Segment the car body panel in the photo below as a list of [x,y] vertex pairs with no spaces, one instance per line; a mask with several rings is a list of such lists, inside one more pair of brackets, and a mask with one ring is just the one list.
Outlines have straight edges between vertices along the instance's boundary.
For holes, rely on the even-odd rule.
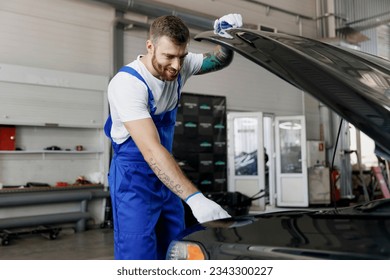
[[208,255],[209,259],[218,260],[249,259],[383,259],[390,259],[390,199],[383,199],[352,207],[347,207],[336,210],[293,210],[242,216],[229,219],[214,221],[191,227],[185,231],[180,239],[200,243]]
[[278,76],[289,83],[308,93],[327,106],[344,119],[348,121],[374,140],[381,155],[390,159],[390,61],[360,52],[331,45],[315,40],[293,35],[266,32],[243,29],[233,29],[228,31],[233,39],[226,38],[216,35],[211,31],[202,32],[194,38],[198,40],[204,40],[219,44],[231,49]]

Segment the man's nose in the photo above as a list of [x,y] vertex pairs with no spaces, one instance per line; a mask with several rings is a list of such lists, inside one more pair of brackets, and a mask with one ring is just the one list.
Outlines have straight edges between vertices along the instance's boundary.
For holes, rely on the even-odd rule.
[[175,70],[179,70],[181,66],[181,62],[180,58],[175,58],[172,60],[171,67],[174,68]]

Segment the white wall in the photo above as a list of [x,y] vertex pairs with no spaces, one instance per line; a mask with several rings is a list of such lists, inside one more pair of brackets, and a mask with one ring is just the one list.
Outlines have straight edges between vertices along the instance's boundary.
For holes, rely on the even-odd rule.
[[10,64],[93,74],[108,75],[111,69],[112,29],[111,25],[114,15],[114,10],[108,6],[93,2],[74,0],[15,0],[9,1],[1,0],[0,5],[0,32],[1,36],[0,53],[0,62]]
[[[18,78],[31,81],[22,84],[0,83],[1,123],[4,123],[4,115],[8,115],[7,110],[13,110],[12,103],[6,103],[7,96],[11,98],[17,89],[24,85],[27,91],[23,94],[38,94],[36,102],[30,102],[30,108],[26,97],[17,107],[26,106],[25,110],[20,110],[11,114],[27,116],[35,110],[37,115],[41,112],[51,120],[58,118],[60,111],[53,112],[53,108],[44,108],[46,102],[42,102],[37,106],[43,95],[52,95],[59,90],[64,92],[62,106],[68,115],[74,113],[72,102],[78,106],[85,105],[86,112],[93,107],[98,106],[100,116],[99,127],[103,125],[103,112],[107,112],[104,91],[91,91],[96,85],[96,80],[87,79],[93,75],[108,81],[112,65],[112,23],[115,10],[105,5],[78,0],[40,0],[34,1],[24,0],[2,1],[0,3],[0,32],[1,36],[0,51],[0,72],[8,73],[5,65],[17,65],[26,70]],[[79,155],[27,153],[23,154],[0,154],[0,182],[9,185],[20,185],[30,181],[46,182],[52,184],[62,180],[72,184],[79,176],[107,169],[108,164],[101,164],[102,158],[108,162],[108,157],[101,146],[102,141],[97,128],[84,130],[70,129],[54,131],[44,127],[17,126],[17,146],[31,150],[32,130],[45,140],[40,139],[38,150],[51,145],[74,149],[78,142],[91,149],[99,145],[99,153]],[[69,77],[84,77],[80,82],[91,97],[88,101],[80,101],[84,98],[76,86],[68,84]],[[94,94],[103,96],[98,105],[92,98]],[[49,76],[53,69],[58,71],[58,76]],[[59,137],[46,136],[48,131],[55,133]],[[58,88],[50,88],[47,83],[55,83]],[[38,73],[27,69],[43,69]],[[70,126],[80,124],[80,118]],[[28,124],[30,120],[26,120],[18,124]],[[12,124],[12,116],[8,124]],[[33,83],[40,84],[35,87]],[[74,160],[74,164],[68,164]],[[48,111],[52,112],[49,117]]]

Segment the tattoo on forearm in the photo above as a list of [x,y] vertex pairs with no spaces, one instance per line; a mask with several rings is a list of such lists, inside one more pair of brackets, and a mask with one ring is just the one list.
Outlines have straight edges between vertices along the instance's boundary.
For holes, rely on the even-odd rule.
[[208,53],[206,53],[200,70],[197,74],[201,74],[216,71],[221,69],[229,65],[232,60],[233,56],[233,52],[232,51],[222,47],[221,46],[220,50]]
[[165,185],[175,193],[179,195],[183,193],[183,190],[181,185],[180,184],[176,184],[166,173],[164,173],[154,160],[155,159],[151,158],[150,159],[148,162],[148,163],[150,167],[156,175],[164,184]]

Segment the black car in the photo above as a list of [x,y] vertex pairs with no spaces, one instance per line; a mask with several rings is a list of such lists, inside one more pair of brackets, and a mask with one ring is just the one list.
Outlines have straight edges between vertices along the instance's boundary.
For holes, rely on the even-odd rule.
[[[195,225],[186,229],[178,239],[172,242],[166,259],[204,259],[223,260],[248,259],[390,259],[390,199],[384,198],[342,208],[310,209],[269,212],[253,215],[236,216],[231,218]],[[196,36],[196,40],[204,40],[226,46],[288,82],[313,96],[375,141],[377,155],[387,161],[390,157],[390,61],[361,52],[330,45],[316,40],[286,34],[265,32],[243,29],[234,29],[229,31],[234,39],[226,39],[209,32],[204,32]]]

